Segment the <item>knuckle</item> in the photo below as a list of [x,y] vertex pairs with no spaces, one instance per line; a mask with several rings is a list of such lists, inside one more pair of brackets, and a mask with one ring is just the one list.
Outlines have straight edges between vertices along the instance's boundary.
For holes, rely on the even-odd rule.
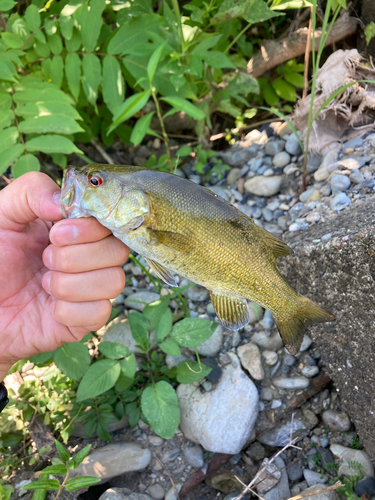
[[125,274],[122,268],[120,267],[114,267],[116,268],[112,268],[111,273],[112,275],[110,279],[111,286],[111,290],[115,295],[116,296],[120,294],[124,288],[125,286]]
[[64,300],[69,298],[71,286],[69,282],[69,276],[63,274],[58,272],[52,272],[51,279],[50,289],[53,296],[59,299],[63,299]]

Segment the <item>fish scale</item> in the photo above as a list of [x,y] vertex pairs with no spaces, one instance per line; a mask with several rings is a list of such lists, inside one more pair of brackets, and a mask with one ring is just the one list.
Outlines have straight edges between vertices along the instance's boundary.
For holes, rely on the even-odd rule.
[[[291,254],[291,249],[284,243],[257,225],[247,216],[209,190],[177,176],[140,167],[114,166],[94,164],[81,168],[72,167],[65,171],[62,192],[63,213],[68,217],[94,216],[116,236],[147,259],[157,274],[168,283],[174,284],[173,274],[178,274],[207,288],[210,292],[212,303],[222,324],[234,330],[242,328],[249,320],[247,300],[253,300],[269,310],[272,314],[286,346],[291,353],[297,354],[302,341],[304,326],[315,321],[333,321],[334,317],[316,304],[299,294],[286,282],[277,269],[276,261],[279,256]],[[93,177],[97,185],[90,184]]]

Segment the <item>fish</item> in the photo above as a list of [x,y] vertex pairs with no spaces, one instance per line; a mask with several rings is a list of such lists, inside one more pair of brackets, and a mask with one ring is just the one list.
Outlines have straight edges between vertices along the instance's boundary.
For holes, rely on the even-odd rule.
[[299,352],[305,327],[314,322],[330,322],[336,320],[333,315],[306,297],[296,292],[281,275],[277,267],[277,258],[293,253],[291,248],[272,234],[255,224],[253,220],[208,189],[176,175],[141,167],[98,164],[90,164],[84,167],[68,167],[64,173],[61,195],[61,205],[64,218],[94,217],[124,243],[144,257],[157,275],[167,284],[174,287],[178,286],[176,275],[183,276],[207,289],[219,320],[224,327],[235,331],[244,327],[249,321],[249,301],[253,301],[270,311],[286,348],[293,356]]

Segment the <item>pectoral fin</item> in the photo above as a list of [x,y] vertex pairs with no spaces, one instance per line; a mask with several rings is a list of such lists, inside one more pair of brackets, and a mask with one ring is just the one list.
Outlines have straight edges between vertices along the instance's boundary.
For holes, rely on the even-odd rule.
[[238,299],[211,291],[210,292],[211,300],[220,321],[226,328],[233,330],[238,330],[245,326],[249,321],[249,313],[246,299]]
[[161,279],[167,284],[174,287],[177,287],[178,285],[175,278],[170,270],[166,268],[161,264],[155,261],[148,258],[144,258],[152,268],[157,275]]
[[155,244],[162,244],[177,251],[181,253],[186,253],[191,247],[193,243],[192,239],[182,234],[169,231],[165,231],[150,229],[148,228],[147,230],[150,236],[150,240]]

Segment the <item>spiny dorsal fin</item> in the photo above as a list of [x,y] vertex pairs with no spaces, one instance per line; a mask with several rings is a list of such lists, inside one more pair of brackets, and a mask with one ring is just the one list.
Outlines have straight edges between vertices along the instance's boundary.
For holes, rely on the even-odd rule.
[[145,258],[145,259],[152,268],[157,275],[161,279],[167,284],[174,287],[178,287],[177,281],[170,270],[166,268],[161,264],[151,259],[147,258]]
[[211,291],[209,291],[212,303],[215,309],[217,315],[221,323],[227,328],[233,330],[238,330],[246,325],[249,321],[249,313],[246,299],[239,299],[235,298]]

